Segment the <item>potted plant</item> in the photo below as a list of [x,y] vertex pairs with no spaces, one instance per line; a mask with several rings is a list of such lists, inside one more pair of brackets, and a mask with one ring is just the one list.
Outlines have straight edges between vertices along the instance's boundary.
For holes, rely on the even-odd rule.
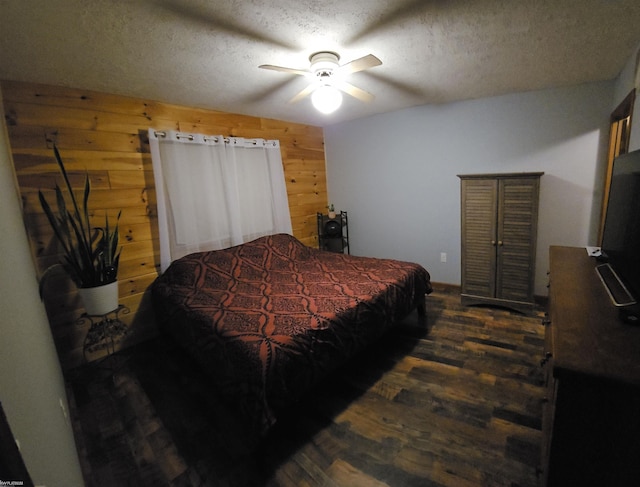
[[58,150],[54,144],[54,152],[57,163],[63,177],[70,204],[68,205],[62,189],[56,184],[55,188],[57,211],[53,211],[43,193],[39,190],[39,200],[53,230],[55,237],[62,247],[63,254],[61,261],[45,271],[40,281],[40,294],[42,298],[44,282],[49,274],[61,266],[77,286],[86,312],[91,315],[103,315],[118,308],[118,288],[117,275],[121,248],[118,247],[119,238],[118,225],[121,213],[119,212],[114,226],[110,226],[108,216],[105,215],[105,227],[92,227],[89,217],[88,203],[91,189],[88,174],[85,178],[83,196],[80,205],[73,191],[64,165]]
[[330,219],[334,219],[336,216],[335,207],[334,209],[334,204],[330,204],[327,206],[328,212],[328,216]]

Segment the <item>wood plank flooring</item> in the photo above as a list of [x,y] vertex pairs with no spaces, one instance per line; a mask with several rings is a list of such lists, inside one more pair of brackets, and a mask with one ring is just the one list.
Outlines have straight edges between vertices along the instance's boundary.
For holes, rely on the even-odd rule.
[[225,404],[221,403],[197,366],[171,344],[158,340],[139,345],[115,357],[120,364],[114,374],[91,367],[75,370],[67,379],[73,423],[87,487],[116,486],[382,486],[397,487],[536,486],[541,436],[541,372],[539,364],[543,351],[542,312],[536,318],[488,307],[462,307],[455,288],[439,287],[427,299],[427,324],[420,323],[415,313],[366,352],[320,384],[285,416],[262,442],[244,430]]

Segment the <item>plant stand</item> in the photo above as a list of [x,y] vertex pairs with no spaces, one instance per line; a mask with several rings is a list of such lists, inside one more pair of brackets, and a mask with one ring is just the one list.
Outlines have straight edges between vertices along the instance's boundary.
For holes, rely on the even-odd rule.
[[83,344],[83,353],[85,362],[89,362],[89,358],[93,354],[102,356],[95,359],[106,360],[114,354],[116,344],[120,342],[126,335],[129,331],[127,326],[119,317],[130,312],[130,309],[120,304],[116,309],[103,315],[89,315],[85,313],[81,315],[77,322],[78,326],[84,326],[90,324],[88,331]]

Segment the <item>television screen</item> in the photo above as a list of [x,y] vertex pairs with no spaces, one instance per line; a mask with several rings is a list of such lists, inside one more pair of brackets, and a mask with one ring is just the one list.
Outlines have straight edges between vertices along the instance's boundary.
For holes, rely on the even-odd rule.
[[640,300],[640,150],[617,157],[614,162],[602,241],[602,251],[607,261],[622,280],[635,299]]

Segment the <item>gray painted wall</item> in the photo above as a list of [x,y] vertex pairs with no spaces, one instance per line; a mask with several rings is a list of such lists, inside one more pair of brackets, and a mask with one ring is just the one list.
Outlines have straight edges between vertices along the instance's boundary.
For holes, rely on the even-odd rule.
[[63,413],[63,408],[68,411],[66,395],[62,374],[44,306],[39,299],[36,273],[21,215],[21,211],[9,149],[9,144],[3,117],[0,123],[0,220],[2,224],[0,235],[0,281],[2,285],[0,296],[0,398],[13,434],[20,445],[23,458],[34,484],[50,487],[78,487],[84,485],[70,423]]
[[[348,210],[351,250],[352,254],[396,258],[418,262],[429,270],[435,282],[460,284],[460,198],[458,174],[542,171],[537,251],[536,294],[546,295],[549,245],[587,246],[595,244],[597,238],[602,176],[608,139],[608,120],[613,104],[614,82],[601,82],[573,87],[532,92],[440,105],[422,106],[325,127],[328,193],[337,210]],[[441,253],[447,253],[447,263],[441,262]]]

